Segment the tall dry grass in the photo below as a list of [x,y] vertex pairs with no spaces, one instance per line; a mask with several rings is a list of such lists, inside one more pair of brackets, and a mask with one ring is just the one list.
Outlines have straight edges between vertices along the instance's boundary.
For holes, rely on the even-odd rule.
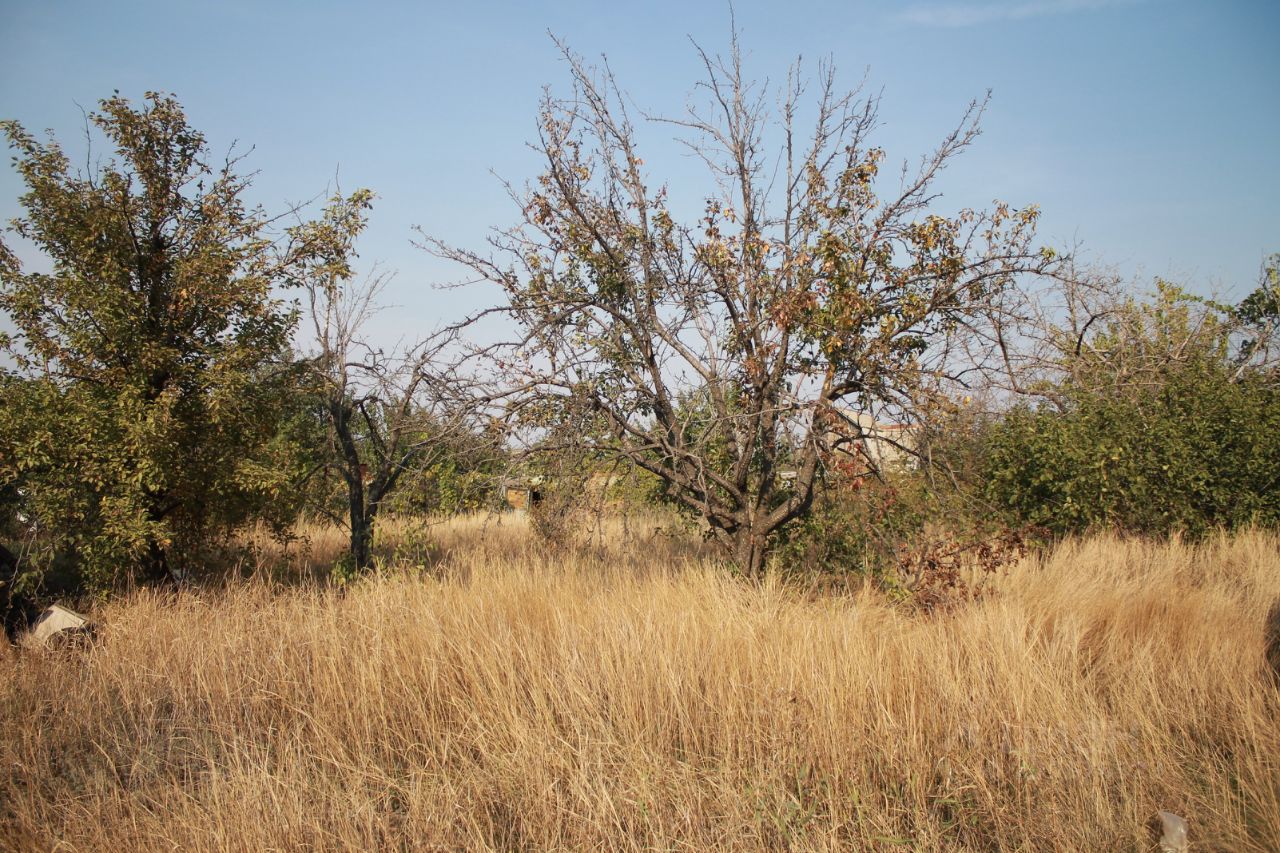
[[1264,621],[1280,594],[1280,539],[1259,532],[1193,547],[1092,538],[1018,564],[980,601],[928,618],[889,604],[870,589],[842,597],[806,595],[778,582],[748,586],[663,536],[567,554],[540,549],[510,520],[502,528],[471,521],[434,530],[439,550],[429,573],[390,573],[341,591],[248,582],[172,598],[141,594],[102,608],[100,641],[87,651],[13,654],[0,665],[0,840],[21,850],[599,849],[1148,850],[1147,820],[1161,808],[1188,818],[1197,851],[1280,849],[1280,691],[1264,661]]

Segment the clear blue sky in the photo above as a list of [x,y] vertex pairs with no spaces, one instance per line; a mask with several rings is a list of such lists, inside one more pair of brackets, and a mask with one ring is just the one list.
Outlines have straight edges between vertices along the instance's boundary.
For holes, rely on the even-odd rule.
[[[387,299],[403,307],[378,319],[381,335],[410,335],[487,301],[488,293],[433,290],[431,285],[459,274],[410,246],[413,225],[460,244],[479,247],[489,226],[513,223],[518,213],[490,171],[519,183],[535,174],[537,163],[528,150],[543,84],[564,91],[568,75],[547,34],[550,30],[588,57],[606,53],[617,77],[639,106],[668,114],[680,112],[699,70],[689,37],[714,50],[726,46],[728,3],[471,2],[429,3],[246,2],[1,0],[0,114],[36,130],[50,128],[76,152],[85,108],[116,89],[136,100],[149,88],[174,92],[217,152],[235,140],[255,148],[247,164],[260,171],[253,197],[271,209],[315,196],[339,174],[344,190],[367,185],[380,195],[361,257],[399,271]],[[1253,287],[1262,258],[1280,247],[1280,3],[1275,0],[960,0],[739,2],[737,19],[755,76],[779,79],[794,56],[832,56],[851,85],[868,69],[871,88],[883,90],[881,143],[892,162],[923,155],[953,125],[970,99],[994,90],[983,137],[947,174],[943,212],[1000,199],[1042,205],[1042,234],[1059,244],[1080,240],[1090,256],[1146,283],[1160,274],[1199,290],[1237,298]],[[643,152],[653,176],[695,188],[698,173],[675,145],[660,145]],[[10,168],[0,166],[0,218],[15,216],[21,185]]]

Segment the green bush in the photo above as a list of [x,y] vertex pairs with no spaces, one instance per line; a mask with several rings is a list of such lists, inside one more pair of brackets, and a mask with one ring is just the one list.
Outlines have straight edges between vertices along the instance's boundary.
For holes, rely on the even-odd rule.
[[817,497],[810,513],[783,529],[775,541],[771,559],[775,567],[789,573],[856,574],[882,578],[893,572],[903,551],[945,531],[971,530],[969,515],[959,505],[964,496],[952,490],[936,487],[921,471],[902,469],[885,472],[884,478],[838,476],[831,479]]
[[1017,406],[985,430],[978,491],[1013,523],[1032,523],[1062,534],[1103,527],[1143,533],[1200,535],[1212,529],[1280,523],[1280,390],[1273,370],[1250,368],[1231,344],[1238,331],[1228,310],[1195,300],[1164,284],[1155,302],[1126,305],[1067,370],[1067,377],[1045,395],[1054,402]]
[[1079,393],[1066,413],[1048,407],[1015,409],[989,431],[983,494],[1012,520],[1042,525],[1056,532],[1071,532],[1104,526],[1145,533],[1184,532],[1195,536],[1215,527],[1234,528],[1252,524],[1273,525],[1280,521],[1280,397],[1275,386],[1251,376],[1230,383],[1228,370],[1203,366],[1178,372],[1162,386],[1122,397],[1091,393]]

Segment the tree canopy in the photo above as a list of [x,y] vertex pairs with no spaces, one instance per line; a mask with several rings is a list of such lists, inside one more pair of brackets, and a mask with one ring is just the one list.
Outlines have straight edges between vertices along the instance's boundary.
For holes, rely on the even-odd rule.
[[56,140],[42,142],[12,120],[2,124],[26,190],[21,199],[25,214],[12,222],[12,232],[32,245],[49,260],[50,272],[25,271],[10,246],[0,242],[0,309],[11,317],[17,332],[2,343],[13,366],[2,377],[7,406],[0,408],[0,483],[18,488],[29,523],[40,527],[47,547],[73,560],[98,583],[168,575],[170,549],[178,540],[195,547],[210,533],[235,526],[254,512],[268,513],[289,468],[274,457],[277,428],[286,408],[290,373],[289,340],[296,315],[271,292],[291,263],[321,247],[269,239],[267,215],[244,201],[250,179],[239,174],[235,158],[213,165],[204,136],[191,126],[176,99],[152,92],[140,107],[117,95],[102,101],[87,121],[109,144],[112,158],[78,170]]
[[535,146],[544,170],[518,198],[523,216],[519,226],[494,234],[494,252],[467,251],[433,242],[432,247],[502,286],[523,335],[503,358],[527,396],[527,411],[546,412],[548,400],[589,410],[599,423],[596,446],[662,478],[674,499],[703,519],[744,571],[758,574],[772,533],[806,512],[832,453],[855,453],[868,419],[904,422],[920,409],[934,386],[955,368],[951,341],[1021,275],[1051,273],[1062,263],[1058,254],[1033,243],[1038,209],[996,203],[991,210],[940,214],[934,182],[942,169],[977,137],[983,104],[975,101],[935,151],[894,178],[881,174],[886,154],[873,144],[878,99],[838,89],[833,68],[820,66],[814,91],[808,93],[798,66],[778,93],[750,81],[735,39],[727,59],[703,54],[702,102],[682,118],[664,119],[707,167],[702,214],[685,217],[670,201],[669,187],[647,175],[628,101],[607,69],[595,69],[565,48],[574,87],[567,97],[546,96]]

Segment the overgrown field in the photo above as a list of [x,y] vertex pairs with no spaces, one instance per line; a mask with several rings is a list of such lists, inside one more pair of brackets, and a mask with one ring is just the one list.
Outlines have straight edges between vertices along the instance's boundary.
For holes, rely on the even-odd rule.
[[252,580],[168,597],[142,593],[101,607],[99,641],[89,649],[7,653],[0,665],[0,845],[16,850],[573,849],[1150,850],[1149,819],[1162,808],[1188,818],[1196,850],[1280,850],[1280,691],[1266,655],[1268,613],[1280,598],[1280,538],[1253,532],[1196,547],[1102,538],[1066,543],[1046,557],[1025,559],[996,579],[994,593],[944,612],[922,614],[868,587],[819,592],[772,580],[758,586],[736,579],[685,541],[634,529],[573,552],[542,549],[519,523],[472,519],[430,532],[438,546],[404,558],[427,568],[383,573],[344,590]]

